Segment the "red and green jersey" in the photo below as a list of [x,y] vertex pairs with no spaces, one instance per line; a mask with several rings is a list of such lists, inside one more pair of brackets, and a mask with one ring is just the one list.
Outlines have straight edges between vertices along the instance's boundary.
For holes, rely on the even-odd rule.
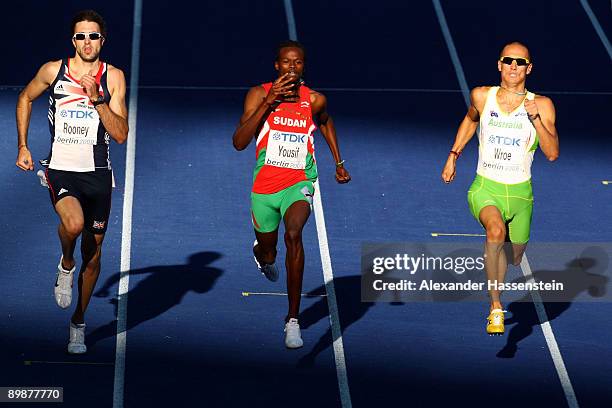
[[[317,178],[317,169],[314,154],[314,141],[313,134],[316,128],[312,116],[310,97],[310,89],[305,86],[301,86],[299,92],[299,101],[293,102],[283,102],[269,115],[262,127],[256,142],[256,165],[254,172],[252,192],[260,194],[272,194],[303,181],[309,180],[314,182]],[[272,83],[267,83],[262,85],[266,92],[270,90]]]

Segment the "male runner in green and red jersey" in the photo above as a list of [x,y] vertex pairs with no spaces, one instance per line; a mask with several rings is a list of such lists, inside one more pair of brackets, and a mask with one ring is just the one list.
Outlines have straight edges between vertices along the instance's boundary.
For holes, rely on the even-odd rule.
[[[531,56],[526,46],[518,42],[512,42],[503,47],[498,62],[498,69],[501,74],[500,86],[474,88],[471,93],[471,105],[459,128],[453,145],[442,173],[442,179],[447,183],[454,180],[456,168],[456,160],[480,123],[479,142],[479,159],[476,177],[468,192],[469,207],[473,215],[486,230],[485,257],[485,269],[488,281],[503,283],[507,269],[507,260],[503,246],[507,235],[512,244],[514,265],[519,265],[529,239],[533,204],[531,180],[531,166],[535,151],[539,145],[550,162],[556,160],[559,154],[559,143],[555,123],[555,107],[549,98],[528,92],[525,86],[527,77],[532,69]],[[489,335],[500,335],[504,333],[504,316],[499,290],[489,289],[491,303],[486,330]]]
[[304,265],[304,251],[302,241],[302,230],[310,214],[314,191],[314,183],[317,178],[317,168],[314,153],[314,131],[318,126],[330,149],[336,164],[336,179],[339,184],[351,181],[340,155],[333,121],[327,110],[327,102],[325,96],[303,85],[302,75],[304,71],[305,53],[303,46],[294,40],[280,44],[274,65],[279,77],[274,82],[252,87],[246,96],[243,115],[233,137],[234,147],[238,150],[246,149],[252,139],[256,139],[256,164],[251,199],[251,213],[256,239],[253,250],[256,262],[260,270],[269,280],[276,281],[278,277],[278,270],[275,264],[278,227],[282,217],[285,225],[286,262],[289,309],[285,325],[285,345],[289,348],[298,348],[303,346],[298,320]]

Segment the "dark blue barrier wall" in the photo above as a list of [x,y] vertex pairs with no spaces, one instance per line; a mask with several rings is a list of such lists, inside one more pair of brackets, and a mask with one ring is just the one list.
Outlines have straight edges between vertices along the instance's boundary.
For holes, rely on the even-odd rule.
[[[299,38],[308,49],[307,80],[315,87],[458,89],[455,73],[431,2],[377,1],[293,1]],[[276,43],[288,37],[283,0],[258,2],[240,0],[229,3],[188,1],[174,2],[144,0],[143,11],[140,84],[150,86],[247,86],[270,79],[274,74],[272,67]],[[480,84],[495,84],[499,81],[495,63],[500,47],[505,41],[518,39],[530,45],[536,66],[528,84],[533,90],[612,91],[609,58],[579,2],[544,0],[523,5],[517,10],[500,1],[442,1],[451,31],[470,87]],[[3,23],[0,27],[3,60],[0,66],[0,85],[25,84],[43,62],[73,54],[69,33],[71,16],[78,10],[90,7],[97,9],[107,20],[109,34],[102,56],[123,69],[129,77],[133,13],[132,1],[108,1],[95,3],[72,0],[59,2],[31,1],[11,2],[3,5]],[[592,1],[592,6],[604,29],[610,34],[611,23],[609,5]]]
[[133,2],[111,0],[103,2],[65,1],[58,2],[44,1],[12,1],[3,3],[2,23],[0,27],[0,46],[2,58],[0,65],[0,85],[24,85],[35,75],[38,68],[47,61],[74,55],[74,49],[71,43],[71,19],[80,9],[95,8],[105,19],[107,24],[108,38],[103,50],[103,57],[113,64],[121,68],[129,75],[133,18]]

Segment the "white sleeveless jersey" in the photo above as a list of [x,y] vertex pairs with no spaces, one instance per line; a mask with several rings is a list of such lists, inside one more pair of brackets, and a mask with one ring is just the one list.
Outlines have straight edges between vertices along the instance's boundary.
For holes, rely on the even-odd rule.
[[[479,147],[479,157],[477,173],[482,176],[497,182],[507,184],[515,184],[531,180],[531,167],[535,151],[538,145],[538,139],[535,128],[529,119],[523,101],[513,112],[507,113],[500,108],[496,97],[499,87],[491,87],[488,92],[484,108],[480,116]],[[535,96],[532,92],[527,92],[526,99],[533,100]]]
[[[111,170],[111,165],[109,155],[109,147],[110,137],[103,125],[96,110],[78,80],[70,75],[70,58],[63,60],[59,71],[50,88],[48,117],[51,136],[51,150],[47,159],[42,161],[43,165],[47,165],[52,169],[79,172],[88,172],[100,170]],[[107,64],[101,62],[96,78],[99,88],[99,93],[104,96],[106,103],[110,102],[110,95],[107,85]]]

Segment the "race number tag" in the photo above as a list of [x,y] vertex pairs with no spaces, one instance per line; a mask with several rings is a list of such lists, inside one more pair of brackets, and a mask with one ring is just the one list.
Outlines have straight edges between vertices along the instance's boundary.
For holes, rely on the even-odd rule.
[[57,143],[72,145],[97,145],[97,136],[99,121],[99,117],[94,107],[81,102],[74,103],[66,104],[56,109],[55,120],[55,136],[54,141]]
[[306,165],[306,159],[308,152],[307,146],[308,140],[308,134],[286,132],[271,130],[269,136],[266,151],[266,160],[264,164],[277,167],[295,169],[305,169]]
[[529,134],[525,135],[518,132],[498,132],[494,135],[488,135],[485,140],[485,144],[481,144],[482,162],[483,167],[488,169],[501,171],[509,173],[522,173],[524,170],[524,166],[528,150]]
[[61,95],[65,97],[55,100],[55,113],[54,117],[55,125],[55,129],[54,142],[69,145],[96,145],[99,122],[99,115],[93,106],[88,102],[88,97],[83,89],[75,84],[67,81],[58,81],[54,88],[54,94]]

